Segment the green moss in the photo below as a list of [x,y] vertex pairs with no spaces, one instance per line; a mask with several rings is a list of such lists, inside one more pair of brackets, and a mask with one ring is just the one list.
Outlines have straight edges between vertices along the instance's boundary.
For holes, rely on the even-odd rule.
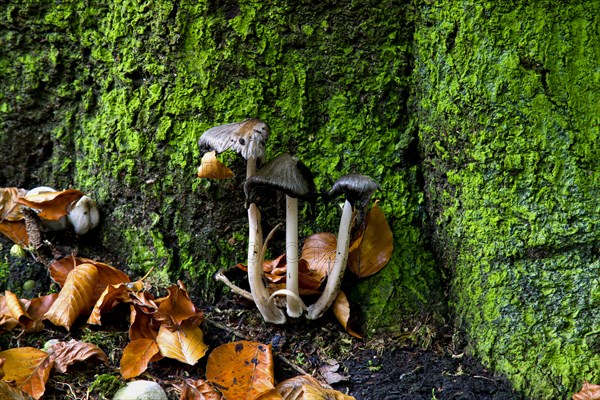
[[507,374],[519,390],[536,398],[564,398],[579,389],[583,380],[598,381],[597,331],[599,323],[592,294],[598,283],[597,243],[600,238],[598,208],[600,160],[597,146],[599,83],[591,78],[600,54],[592,16],[600,10],[595,2],[564,4],[541,4],[462,1],[423,5],[416,35],[415,76],[419,129],[432,214],[437,232],[435,247],[453,273],[452,301],[459,325],[467,331],[473,351],[492,367]]

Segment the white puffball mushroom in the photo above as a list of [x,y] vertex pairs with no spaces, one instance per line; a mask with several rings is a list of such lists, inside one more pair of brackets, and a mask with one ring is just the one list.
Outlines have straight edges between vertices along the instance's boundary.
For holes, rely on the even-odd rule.
[[83,195],[67,215],[67,220],[77,235],[81,235],[85,234],[90,230],[99,225],[99,213],[95,202],[89,196]]
[[[45,232],[66,230],[67,220],[64,216],[59,219],[55,221],[40,219],[40,229]],[[41,194],[57,192],[58,191],[53,188],[45,186],[41,186],[32,189],[27,192],[25,196],[37,195]]]
[[115,393],[113,400],[167,400],[168,398],[165,392],[159,384],[153,381],[141,380],[129,382]]

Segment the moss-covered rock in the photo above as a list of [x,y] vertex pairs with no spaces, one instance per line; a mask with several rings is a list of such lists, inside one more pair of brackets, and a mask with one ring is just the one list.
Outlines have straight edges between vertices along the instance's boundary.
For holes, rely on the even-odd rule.
[[[285,151],[297,154],[316,174],[318,187],[323,191],[345,172],[362,172],[381,182],[380,203],[396,235],[394,257],[383,272],[356,285],[350,296],[367,323],[368,331],[404,331],[406,322],[438,305],[442,297],[441,280],[423,234],[424,203],[414,137],[416,132],[409,123],[405,105],[409,94],[409,52],[412,33],[411,8],[398,0],[323,2],[203,1],[106,2],[29,0],[3,7],[0,17],[0,155],[9,168],[0,171],[0,185],[31,187],[35,185],[74,186],[92,195],[102,212],[102,228],[92,235],[121,260],[120,267],[140,276],[152,266],[173,280],[182,278],[194,293],[210,301],[218,288],[210,278],[217,269],[245,261],[246,216],[242,190],[243,162],[232,163],[239,176],[228,182],[205,182],[194,177],[200,154],[195,142],[202,132],[213,125],[254,117],[265,120],[273,127],[266,158]],[[336,231],[339,215],[335,207],[319,208],[314,219],[304,215],[302,236],[321,231]],[[282,202],[265,212],[265,230],[282,220]],[[275,240],[274,252],[284,250]]]
[[598,143],[600,127],[600,35],[597,16],[600,12],[599,2],[444,1],[423,5],[415,34],[415,97],[429,208],[432,219],[436,250],[452,272],[452,304],[460,326],[467,331],[472,348],[487,364],[509,376],[519,390],[536,398],[567,398],[586,380],[600,381],[599,316],[600,170],[600,147]]

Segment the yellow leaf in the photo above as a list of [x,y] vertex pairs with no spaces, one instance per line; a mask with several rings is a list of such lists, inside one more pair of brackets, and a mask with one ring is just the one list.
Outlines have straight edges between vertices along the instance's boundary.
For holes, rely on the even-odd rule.
[[205,354],[208,348],[203,341],[203,334],[200,328],[184,321],[179,327],[172,331],[164,325],[161,325],[156,341],[161,353],[165,357],[172,358],[193,366]]
[[199,178],[220,179],[226,179],[234,176],[234,172],[216,158],[216,151],[212,151],[204,154],[202,158],[200,167],[198,167],[197,175]]
[[219,346],[210,354],[207,362],[206,373],[207,379],[221,391],[227,400],[253,400],[274,388],[274,367],[271,346],[249,341],[238,341]]
[[123,378],[128,379],[138,376],[146,370],[149,362],[160,352],[155,340],[143,338],[141,339],[133,340],[125,347],[120,364],[120,371]]
[[62,326],[69,330],[71,326],[80,315],[88,314],[93,305],[92,298],[98,277],[98,270],[93,264],[81,264],[73,269],[68,275],[65,283],[56,300],[45,315],[54,325]]
[[[323,388],[317,380],[308,375],[300,375],[279,383],[275,389],[285,400],[354,400],[354,397],[346,395],[338,391],[330,389]],[[260,396],[258,400],[268,400]]]
[[22,327],[27,328],[31,327],[34,322],[33,320],[27,313],[24,306],[15,294],[7,290],[5,293],[6,300],[6,304],[10,313],[13,318],[17,320]]
[[334,314],[338,320],[347,331],[351,335],[359,339],[362,339],[362,337],[348,326],[348,322],[350,317],[350,308],[349,303],[345,294],[343,291],[339,291],[334,303],[332,307]]
[[348,260],[348,268],[359,277],[366,277],[374,274],[379,271],[389,262],[393,249],[393,239],[392,232],[383,213],[382,213],[376,201],[366,218],[366,227],[357,241],[360,240],[359,245],[352,244]]
[[53,364],[51,357],[44,351],[30,347],[23,347],[0,351],[0,358],[5,358],[4,369],[5,375],[2,379],[7,382],[14,382],[16,386],[36,399],[38,399],[44,394],[46,382]]

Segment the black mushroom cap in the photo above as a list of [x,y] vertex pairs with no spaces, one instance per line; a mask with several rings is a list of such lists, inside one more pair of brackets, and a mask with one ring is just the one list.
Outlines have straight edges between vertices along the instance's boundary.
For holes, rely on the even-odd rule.
[[202,152],[214,151],[221,153],[229,149],[231,149],[242,155],[243,159],[256,158],[263,158],[265,143],[270,131],[269,125],[262,121],[257,119],[246,119],[245,121],[216,126],[205,131],[197,142]]
[[353,207],[360,209],[364,208],[369,202],[373,193],[381,187],[371,178],[367,176],[358,174],[348,174],[339,178],[334,184],[330,191],[324,196],[326,200],[330,200],[344,193],[346,199],[351,203]]
[[315,187],[313,175],[306,165],[296,157],[287,153],[283,153],[269,161],[258,170],[254,175],[247,179],[244,185],[244,189],[247,200],[247,204],[255,203],[260,193],[265,189],[273,189],[278,190],[291,197],[298,198],[311,201],[315,196]]

